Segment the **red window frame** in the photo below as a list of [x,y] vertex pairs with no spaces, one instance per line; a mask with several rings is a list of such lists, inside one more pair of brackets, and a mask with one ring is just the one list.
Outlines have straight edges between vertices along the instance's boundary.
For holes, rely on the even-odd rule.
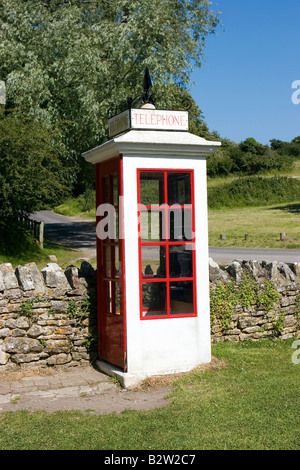
[[[144,320],[161,319],[178,318],[197,317],[197,301],[196,278],[196,254],[195,249],[196,245],[195,222],[194,180],[194,170],[188,169],[152,169],[144,168],[142,169],[137,169],[137,184],[138,206],[138,238],[139,260],[139,277],[140,311],[140,319]],[[164,180],[164,201],[162,205],[141,205],[145,209],[154,209],[164,207],[164,220],[166,237],[164,241],[151,241],[143,242],[141,236],[141,206],[140,177],[141,173],[162,173]],[[167,176],[171,173],[186,173],[190,175],[191,187],[191,204],[180,205],[176,204],[176,208],[187,209],[191,209],[192,219],[192,232],[193,236],[191,241],[170,241],[169,238],[168,216],[169,210],[173,206],[168,204],[168,193]],[[149,277],[143,279],[142,266],[142,246],[166,246],[166,276],[161,278]],[[142,292],[143,284],[150,283],[162,283],[166,284],[166,314],[143,316],[143,299]],[[175,282],[180,282],[183,281],[188,281],[192,282],[193,288],[193,312],[189,313],[171,314],[170,309],[170,283]],[[170,277],[169,266],[169,251],[171,246],[180,246],[191,245],[192,255],[192,259],[193,277]]]

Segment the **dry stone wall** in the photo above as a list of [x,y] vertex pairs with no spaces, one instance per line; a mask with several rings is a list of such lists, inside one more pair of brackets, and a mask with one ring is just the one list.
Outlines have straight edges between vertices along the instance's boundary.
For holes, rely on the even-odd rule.
[[[96,272],[87,261],[83,261],[80,268],[71,266],[64,270],[55,263],[50,263],[40,271],[34,262],[14,269],[11,264],[0,264],[0,371],[19,366],[23,368],[58,366],[68,367],[91,362],[97,355]],[[265,262],[235,260],[230,265],[221,267],[210,258],[209,263],[211,310],[211,334],[213,342],[229,340],[234,341],[258,340],[269,337],[278,337],[285,339],[299,336],[300,300],[300,269],[296,262],[288,265],[280,262]]]
[[237,341],[257,340],[269,337],[278,337],[282,339],[288,339],[294,337],[299,337],[300,323],[300,266],[296,263],[287,264],[280,262],[234,260],[230,265],[221,267],[210,258],[209,262],[210,284],[211,318],[211,330],[213,342],[228,340]]
[[0,370],[5,369],[18,365],[23,367],[66,365],[70,366],[87,363],[94,357],[96,348],[95,340],[96,336],[96,273],[90,264],[84,260],[80,269],[72,266],[63,271],[56,263],[50,263],[43,269],[39,271],[35,263],[30,263],[24,266],[19,266],[14,270],[11,264],[0,264]]

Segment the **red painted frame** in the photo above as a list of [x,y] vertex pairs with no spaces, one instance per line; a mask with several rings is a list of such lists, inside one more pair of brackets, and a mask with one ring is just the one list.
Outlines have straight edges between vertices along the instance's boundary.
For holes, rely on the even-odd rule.
[[[126,311],[125,288],[125,266],[123,212],[123,164],[122,155],[101,163],[96,164],[96,205],[97,207],[104,202],[104,187],[103,182],[105,177],[117,175],[118,179],[118,190],[119,202],[118,206],[119,216],[119,238],[117,243],[113,241],[109,243],[102,240],[97,237],[97,266],[98,274],[97,279],[98,301],[98,350],[100,358],[110,363],[120,367],[125,371],[127,370],[127,362],[126,353],[127,349],[126,334]],[[105,277],[105,246],[118,246],[119,250],[119,279],[112,279],[112,282],[118,282],[120,295],[120,310],[115,313],[110,313],[105,311],[106,301],[105,282],[109,279]],[[100,217],[96,216],[96,223],[100,222]],[[110,201],[112,196],[110,187]],[[111,266],[113,260],[111,258]]]
[[[197,297],[196,274],[196,258],[195,249],[196,245],[195,222],[194,178],[194,170],[180,169],[152,169],[144,168],[142,169],[137,169],[137,191],[138,213],[138,238],[139,260],[139,278],[140,312],[140,320],[175,318],[197,317]],[[164,200],[165,232],[169,236],[168,217],[168,210],[173,207],[168,205],[167,176],[170,173],[185,173],[190,174],[191,186],[191,204],[181,205],[177,205],[178,208],[192,209],[192,232],[193,236],[192,241],[169,241],[167,236],[165,241],[153,242],[141,242],[141,226],[140,219],[141,215],[140,204],[140,174],[144,172],[150,173],[163,173],[164,177],[164,192],[165,196]],[[151,315],[146,317],[142,315],[143,310],[142,285],[151,282],[155,282],[166,283],[167,287],[166,293],[167,301],[167,315]],[[142,277],[142,246],[166,246],[166,278],[161,278],[152,279]],[[176,245],[192,245],[192,255],[193,277],[169,278],[169,247]],[[173,314],[170,313],[170,282],[190,281],[193,282],[193,313]],[[161,208],[161,206],[157,205],[148,206],[146,205],[142,208],[150,209]]]

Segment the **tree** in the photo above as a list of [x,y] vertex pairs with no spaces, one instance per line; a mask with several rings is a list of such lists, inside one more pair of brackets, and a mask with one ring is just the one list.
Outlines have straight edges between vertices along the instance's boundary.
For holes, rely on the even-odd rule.
[[268,145],[263,145],[258,142],[253,138],[248,138],[239,144],[239,146],[242,151],[242,152],[246,152],[251,153],[257,155],[265,155],[268,149]]
[[25,117],[15,112],[4,118],[0,118],[0,220],[12,221],[19,215],[27,215],[47,204],[56,204],[67,192],[66,170],[63,166],[59,157],[65,149],[56,145],[55,130],[50,131],[44,124],[30,121]]
[[60,132],[59,138],[68,148],[69,154],[83,164],[81,153],[107,140],[107,115],[120,111],[127,97],[140,94],[144,70],[148,65],[153,79],[157,100],[163,100],[167,93],[169,83],[172,82],[184,89],[189,82],[190,73],[193,67],[201,65],[207,35],[214,32],[218,23],[218,15],[210,10],[210,3],[206,0],[106,0],[93,1],[66,0],[0,0],[0,78],[6,81],[8,107],[16,107],[32,119],[51,126],[55,123]]
[[272,149],[277,151],[280,155],[285,156],[287,156],[293,158],[299,158],[300,156],[300,138],[299,136],[294,138],[291,142],[287,142],[275,139],[270,140],[271,146]]

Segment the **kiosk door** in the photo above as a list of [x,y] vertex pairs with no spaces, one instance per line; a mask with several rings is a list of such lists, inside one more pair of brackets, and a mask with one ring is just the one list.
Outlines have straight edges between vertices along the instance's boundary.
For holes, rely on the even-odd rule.
[[99,344],[99,355],[101,359],[126,370],[126,344],[124,302],[124,243],[124,239],[119,233],[119,221],[122,217],[122,206],[120,197],[122,193],[122,158],[116,158],[105,162],[97,164],[96,173],[97,191],[97,266],[99,271],[98,280],[98,322]]

